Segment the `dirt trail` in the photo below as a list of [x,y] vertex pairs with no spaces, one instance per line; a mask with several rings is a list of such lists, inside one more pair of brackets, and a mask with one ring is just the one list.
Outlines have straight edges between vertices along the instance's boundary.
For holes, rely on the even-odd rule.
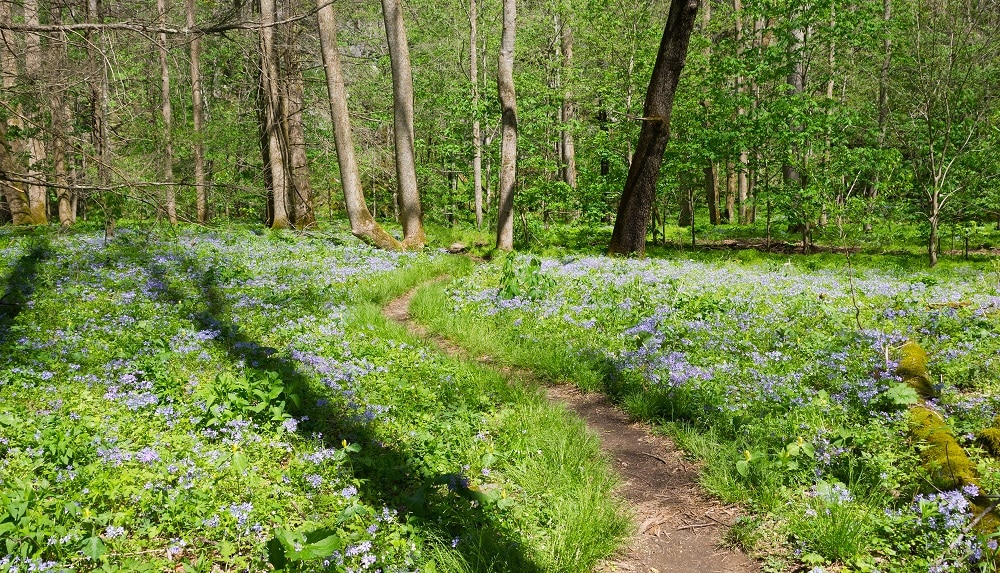
[[[632,544],[625,554],[598,567],[599,572],[684,573],[739,573],[760,571],[759,565],[745,554],[721,547],[721,535],[738,517],[738,511],[708,498],[697,486],[698,466],[685,460],[682,453],[669,439],[652,433],[647,425],[634,423],[604,396],[596,393],[585,394],[568,385],[546,386],[549,399],[563,404],[582,418],[589,429],[600,437],[603,450],[614,460],[615,468],[623,480],[618,493],[630,503],[640,525]],[[417,288],[384,306],[383,312],[389,319],[404,325],[413,333],[432,342],[449,355],[470,358],[465,351],[448,340],[430,333],[409,315],[409,305]],[[506,374],[526,379],[534,378],[530,372],[503,370]],[[492,367],[489,357],[472,357],[480,362]]]

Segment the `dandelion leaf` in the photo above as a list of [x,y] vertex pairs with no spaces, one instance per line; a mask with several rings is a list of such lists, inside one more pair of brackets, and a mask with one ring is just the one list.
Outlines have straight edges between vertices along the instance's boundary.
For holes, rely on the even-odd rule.
[[895,372],[921,396],[925,398],[935,397],[937,394],[927,369],[928,355],[918,344],[912,341],[907,341],[902,348],[902,356]]

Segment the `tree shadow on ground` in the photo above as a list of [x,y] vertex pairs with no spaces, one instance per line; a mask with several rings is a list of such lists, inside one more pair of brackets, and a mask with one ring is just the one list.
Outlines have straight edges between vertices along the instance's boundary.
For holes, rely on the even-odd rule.
[[470,500],[470,494],[460,474],[427,475],[419,470],[419,459],[412,453],[378,440],[366,413],[336,400],[335,391],[320,387],[304,362],[285,357],[278,350],[251,339],[230,316],[229,304],[220,285],[218,266],[191,256],[184,256],[180,262],[188,280],[197,285],[200,300],[192,301],[172,280],[166,266],[156,262],[147,250],[142,250],[138,264],[145,267],[155,297],[172,305],[202,303],[205,309],[192,317],[200,328],[220,333],[213,339],[224,349],[231,360],[244,364],[247,370],[262,377],[274,371],[297,399],[286,403],[287,411],[298,420],[307,418],[310,422],[300,424],[298,431],[305,436],[319,431],[326,448],[341,448],[343,440],[362,445],[361,451],[350,456],[353,475],[364,483],[360,497],[373,507],[383,506],[398,509],[401,518],[422,532],[424,536],[445,540],[458,536],[463,540],[454,550],[462,555],[472,571],[523,573],[542,573],[541,569],[525,552],[508,529]]
[[0,346],[4,345],[15,320],[31,300],[34,293],[37,274],[39,265],[51,256],[52,252],[47,242],[34,243],[27,253],[21,256],[12,268],[7,278],[6,285],[0,298]]

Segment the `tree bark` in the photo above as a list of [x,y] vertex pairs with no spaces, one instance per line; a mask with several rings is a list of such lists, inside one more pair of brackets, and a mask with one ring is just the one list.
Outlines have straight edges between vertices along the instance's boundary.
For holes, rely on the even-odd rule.
[[274,34],[275,4],[274,0],[261,0],[261,23],[260,40],[262,80],[265,109],[265,126],[267,137],[267,147],[272,183],[273,207],[272,228],[287,228],[291,226],[287,211],[288,185],[288,175],[285,168],[287,164],[284,153],[285,149],[282,140],[281,108],[276,61],[274,55]]
[[[68,178],[66,152],[69,130],[69,109],[64,101],[62,89],[51,89],[49,99],[51,122],[51,151],[52,171],[58,203],[58,215],[61,227],[68,228],[73,222],[71,211],[71,191],[68,185]],[[67,45],[65,32],[60,31],[50,34],[50,48],[53,77],[66,72],[67,56]],[[57,5],[50,5],[50,21],[54,24],[62,23],[61,8]]]
[[[19,164],[16,154],[16,149],[7,138],[8,127],[20,131],[22,127],[20,117],[11,113],[5,122],[0,122],[0,188],[6,201],[6,206],[10,213],[12,224],[17,225],[24,225],[32,223],[27,193],[23,183],[12,180],[16,175],[25,171]],[[3,88],[0,97],[11,94],[16,82],[17,64],[13,50],[17,45],[13,33],[0,29],[0,84]],[[0,21],[11,21],[10,3],[0,1]]]
[[[167,184],[165,188],[165,209],[168,220],[171,225],[176,225],[178,221],[176,209],[176,190],[174,186],[172,132],[172,109],[170,93],[170,79],[168,61],[167,33],[159,33],[159,57],[161,76],[161,97],[162,103],[161,112],[164,124],[163,175]],[[167,6],[166,0],[157,0],[157,8],[159,15],[159,22],[162,26],[166,26]]]
[[644,117],[636,149],[619,205],[614,229],[609,250],[611,254],[632,255],[643,255],[651,209],[664,151],[670,135],[670,122],[675,91],[685,62],[687,49],[698,8],[698,0],[671,0],[670,9],[651,78],[644,107]]
[[287,82],[287,112],[286,117],[292,189],[296,227],[302,229],[315,225],[315,218],[313,202],[313,191],[310,185],[302,111],[304,103],[304,83],[300,60],[296,50],[297,42],[291,41],[287,43],[285,55]]
[[[707,165],[704,169],[705,178],[706,201],[709,211],[709,220],[711,225],[719,225],[721,221],[720,216],[719,202],[720,197],[718,167],[715,161],[709,156]],[[704,50],[704,54],[707,66],[711,66],[712,46],[709,28],[711,21],[711,0],[702,0],[702,32],[709,40]],[[706,130],[712,130],[710,118],[712,104],[707,94],[702,102],[706,117]]]
[[374,219],[365,202],[358,169],[348,111],[346,93],[336,38],[336,25],[334,9],[326,0],[317,0],[317,16],[322,57],[324,65],[340,173],[345,199],[345,204],[351,226],[352,234],[380,248],[398,250],[402,248],[399,242],[385,231]]
[[[45,177],[42,166],[46,160],[46,150],[41,134],[44,123],[39,103],[43,99],[39,96],[26,112],[29,122],[25,147],[28,162],[27,179],[32,182],[27,184],[27,191],[32,224],[41,225],[48,223],[47,210],[47,190],[44,183]],[[42,50],[40,34],[28,32],[25,39],[25,71],[26,77],[35,94],[42,95]],[[39,13],[38,0],[25,0],[23,7],[25,23],[30,26],[39,24]]]
[[[743,225],[748,223],[748,211],[749,181],[747,175],[749,167],[749,155],[746,149],[741,148],[739,154],[739,168],[736,175],[737,179],[737,195],[739,207],[738,218],[739,224]],[[744,52],[743,19],[742,0],[733,0],[734,10],[737,58],[742,59]],[[736,80],[737,96],[745,92],[745,78],[738,74]],[[746,115],[746,109],[740,105],[737,111],[738,116]]]
[[726,183],[726,220],[728,224],[733,224],[737,219],[736,209],[737,179],[735,171],[736,167],[733,161],[728,161],[726,166],[727,170]]
[[[194,181],[196,192],[196,205],[198,222],[204,224],[208,221],[207,191],[205,174],[203,132],[203,106],[201,88],[200,59],[200,38],[199,34],[193,34],[190,41],[190,70],[192,86],[193,151],[194,173]],[[186,0],[186,20],[188,29],[193,29],[195,25],[195,0]],[[267,16],[273,19],[273,0],[263,0],[262,5],[262,14],[264,2],[270,3],[272,10]],[[268,33],[274,34],[272,29],[267,29]],[[273,63],[273,59],[269,54],[269,60]]]
[[503,22],[501,44],[498,62],[498,92],[502,113],[502,134],[497,239],[496,248],[509,251],[513,249],[513,207],[516,178],[517,150],[517,115],[515,87],[513,77],[513,69],[516,23],[516,0],[503,0]]
[[563,171],[563,181],[574,190],[577,186],[577,173],[575,151],[575,143],[573,133],[573,123],[575,119],[575,107],[572,90],[573,50],[573,36],[571,27],[564,16],[561,20],[561,33],[562,79],[568,87],[564,87],[561,111],[561,136],[562,142],[561,147]]
[[381,0],[389,50],[393,82],[395,154],[400,218],[403,229],[403,248],[420,250],[426,242],[422,221],[422,214],[415,170],[414,131],[413,104],[414,98],[410,58],[400,0]]
[[472,135],[474,155],[473,160],[473,178],[476,228],[481,230],[483,219],[482,160],[482,139],[479,108],[478,53],[478,43],[477,24],[478,17],[477,0],[470,0],[470,77],[472,88],[472,112],[473,116]]
[[[91,131],[91,141],[96,155],[98,183],[101,187],[107,187],[110,181],[111,147],[108,132],[107,118],[108,114],[108,83],[107,66],[102,56],[104,40],[103,32],[98,30],[99,39],[95,41],[88,32],[86,40],[90,70],[89,85],[92,120]],[[98,8],[98,0],[87,0],[87,15],[88,23],[99,23],[101,18]]]

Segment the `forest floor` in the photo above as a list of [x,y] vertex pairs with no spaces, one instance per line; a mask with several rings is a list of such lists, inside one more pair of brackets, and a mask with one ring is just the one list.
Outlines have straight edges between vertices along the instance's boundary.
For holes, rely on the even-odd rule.
[[[743,552],[725,547],[723,541],[724,533],[740,515],[739,509],[708,498],[698,485],[698,465],[685,459],[684,453],[670,440],[653,432],[648,424],[635,423],[606,397],[598,393],[583,393],[570,385],[546,385],[545,390],[549,399],[575,412],[600,439],[602,447],[623,480],[618,492],[629,504],[639,526],[627,551],[599,566],[597,572],[677,573],[695,571],[707,573],[759,572],[760,566]],[[541,381],[530,371],[496,365],[490,356],[472,356],[449,340],[431,333],[411,317],[408,307],[419,286],[384,306],[383,312],[390,319],[407,327],[411,332],[428,341],[450,356],[473,360],[510,378],[541,385]]]

